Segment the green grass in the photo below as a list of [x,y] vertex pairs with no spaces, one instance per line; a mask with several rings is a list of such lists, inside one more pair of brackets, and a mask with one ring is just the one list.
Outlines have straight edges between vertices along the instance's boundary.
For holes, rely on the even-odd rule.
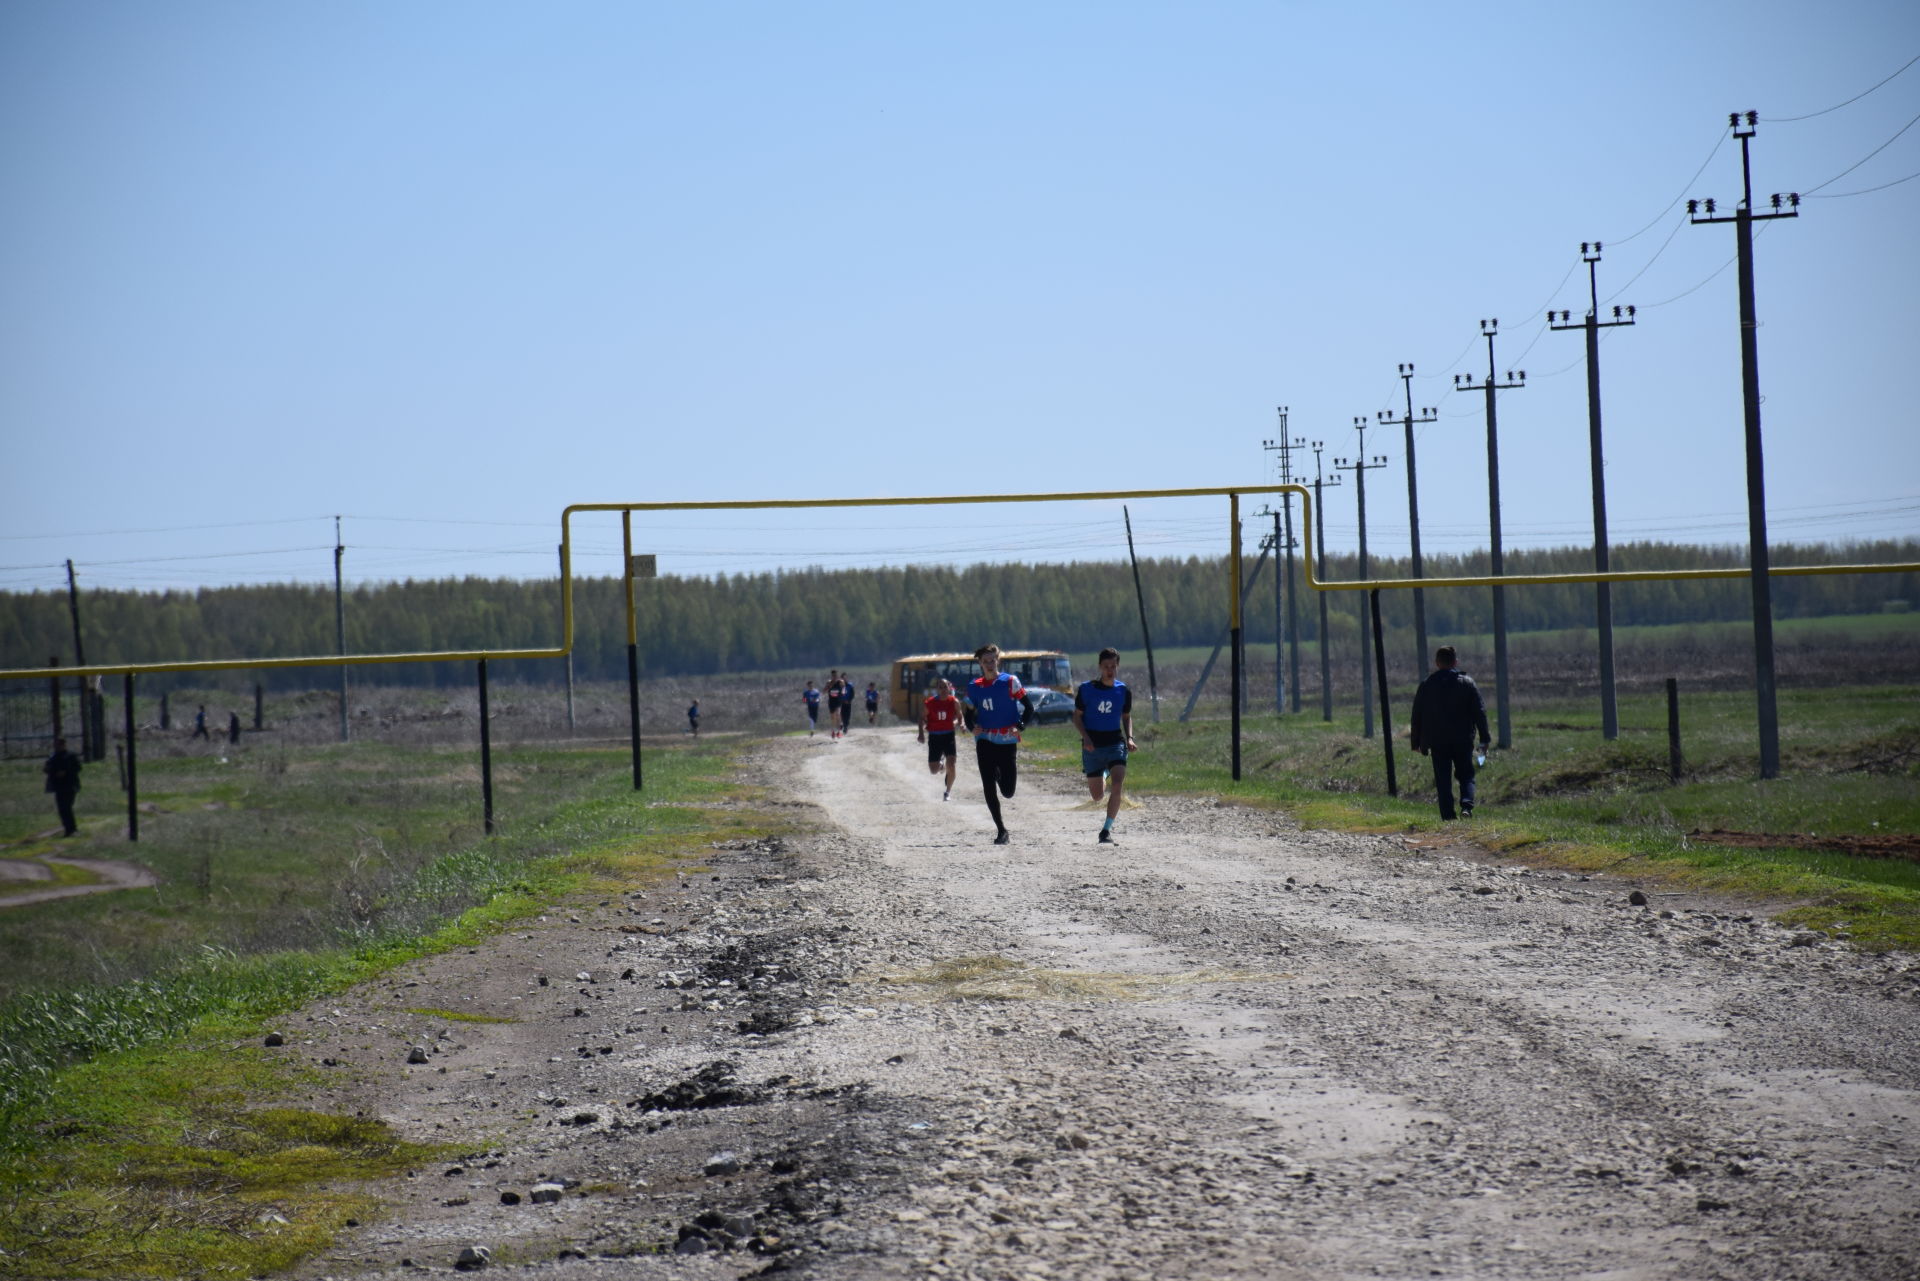
[[11,969],[0,1027],[0,1273],[25,1277],[248,1276],[284,1267],[323,1246],[347,1219],[380,1212],[368,1199],[335,1191],[337,1181],[387,1176],[435,1154],[360,1119],[260,1105],[298,1092],[301,1070],[248,1048],[268,1019],[421,955],[475,942],[564,898],[663,878],[715,835],[761,835],[772,825],[741,807],[725,747],[689,741],[649,753],[646,793],[633,792],[624,751],[527,749],[495,754],[499,836],[480,834],[473,753],[364,744],[276,753],[261,763],[192,758],[157,762],[154,798],[165,798],[136,845],[95,846],[86,853],[138,856],[168,879],[159,890],[120,891],[12,910],[0,949]]
[[[1610,744],[1599,737],[1598,710],[1585,701],[1536,703],[1514,718],[1514,748],[1494,754],[1480,776],[1480,805],[1468,833],[1491,850],[1547,864],[1628,874],[1762,898],[1786,921],[1845,931],[1862,947],[1920,950],[1920,862],[1823,851],[1820,838],[1920,835],[1920,688],[1880,686],[1780,693],[1782,775],[1773,781],[1757,780],[1752,695],[1705,693],[1686,697],[1681,708],[1685,769],[1680,785],[1669,785],[1664,696],[1621,699],[1621,738]],[[1378,831],[1439,831],[1430,762],[1409,750],[1403,724],[1396,723],[1394,745],[1400,796],[1386,795],[1382,740],[1362,738],[1357,715],[1325,723],[1315,714],[1281,717],[1262,712],[1244,719],[1241,781],[1232,780],[1224,721],[1135,723],[1141,750],[1128,781],[1132,791],[1213,794],[1286,809],[1307,825]],[[1704,843],[1690,834],[1717,830],[1769,834],[1774,840],[1758,849]],[[1041,753],[1067,753],[1071,731],[1050,727],[1028,736]]]

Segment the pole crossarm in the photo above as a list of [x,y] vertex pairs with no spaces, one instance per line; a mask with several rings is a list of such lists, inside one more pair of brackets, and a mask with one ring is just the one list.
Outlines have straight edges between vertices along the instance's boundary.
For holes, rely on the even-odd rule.
[[[561,658],[572,651],[574,636],[571,521],[576,514],[598,512],[762,510],[1123,500],[1297,494],[1303,503],[1302,548],[1307,586],[1321,592],[1699,579],[1738,579],[1750,575],[1749,568],[1654,570],[1525,575],[1323,581],[1315,574],[1312,486],[1296,483],[1190,488],[1048,493],[686,502],[582,503],[566,507],[561,518],[562,636],[560,645],[549,648],[358,654],[54,666],[0,670],[0,680],[241,669],[260,670],[370,664]],[[1920,562],[1768,567],[1777,576],[1920,572]]]

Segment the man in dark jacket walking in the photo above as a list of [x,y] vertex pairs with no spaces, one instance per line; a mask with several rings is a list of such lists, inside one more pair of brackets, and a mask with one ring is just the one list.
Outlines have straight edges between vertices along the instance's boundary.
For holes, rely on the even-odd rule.
[[42,767],[46,776],[45,791],[54,795],[57,809],[66,836],[76,835],[78,830],[74,809],[74,801],[80,786],[82,763],[78,756],[68,751],[64,738],[55,738],[52,753]]
[[1453,783],[1456,776],[1459,784],[1459,813],[1467,818],[1472,816],[1475,800],[1475,778],[1474,741],[1476,733],[1482,751],[1492,741],[1483,701],[1474,680],[1456,669],[1457,655],[1453,646],[1441,646],[1435,652],[1435,671],[1422,682],[1414,698],[1410,734],[1413,750],[1432,757],[1440,815],[1444,821],[1456,818]]

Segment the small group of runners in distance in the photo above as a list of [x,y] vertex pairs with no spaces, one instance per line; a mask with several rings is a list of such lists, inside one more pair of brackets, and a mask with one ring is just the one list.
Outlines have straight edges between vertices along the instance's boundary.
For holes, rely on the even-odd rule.
[[[982,673],[957,694],[951,680],[938,680],[925,700],[916,737],[927,745],[929,773],[945,775],[942,801],[950,799],[956,773],[958,729],[962,721],[974,735],[977,761],[987,805],[996,827],[995,845],[1011,843],[999,800],[1013,798],[1017,785],[1017,749],[1032,712],[1018,677],[1000,670],[1000,649],[989,643],[974,652]],[[1072,721],[1082,740],[1082,768],[1092,800],[1106,799],[1106,814],[1097,842],[1113,844],[1113,824],[1121,807],[1128,752],[1134,750],[1131,692],[1117,678],[1119,652],[1106,647],[1098,656],[1099,676],[1077,687]]]
[[[861,697],[854,680],[836,670],[831,670],[824,694],[827,702],[828,718],[831,737],[837,739],[849,732],[855,704]],[[823,692],[809,679],[802,697],[809,724],[809,738],[816,732]],[[864,696],[867,724],[877,726],[880,694],[875,683],[869,681]]]

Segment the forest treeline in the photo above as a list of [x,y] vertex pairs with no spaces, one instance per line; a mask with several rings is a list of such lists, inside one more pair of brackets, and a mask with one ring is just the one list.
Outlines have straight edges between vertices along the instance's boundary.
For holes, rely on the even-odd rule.
[[[642,670],[654,676],[878,664],[904,653],[971,648],[982,640],[1087,652],[1107,643],[1138,648],[1141,628],[1131,568],[1124,562],[827,570],[653,579],[635,584]],[[80,598],[86,658],[95,663],[326,655],[336,652],[334,595],[330,585],[288,584],[155,592],[84,590]],[[345,596],[346,644],[351,653],[552,647],[561,636],[559,581],[467,578],[359,585]],[[1225,558],[1143,560],[1139,570],[1155,646],[1212,644],[1227,625]],[[1616,583],[1613,608],[1618,625],[1706,622],[1750,617],[1749,585],[1739,580]],[[1878,612],[1920,599],[1920,574],[1852,574],[1773,578],[1775,616],[1783,618]],[[73,662],[73,640],[66,592],[0,593],[0,665],[14,668]],[[626,645],[622,582],[614,577],[577,581],[575,673],[579,680],[625,679]],[[1589,585],[1512,586],[1506,592],[1509,627],[1513,632],[1592,626],[1594,589]],[[1612,549],[1614,569],[1736,568],[1745,564],[1745,549],[1641,541]],[[1437,637],[1490,631],[1490,592],[1482,587],[1425,591],[1428,632]],[[1920,561],[1920,541],[1777,546],[1774,565]],[[467,664],[360,666],[355,683],[445,684],[471,681]],[[1580,572],[1592,568],[1589,549],[1566,548],[1508,553],[1508,574]],[[1245,622],[1248,642],[1272,641],[1276,629],[1271,562],[1249,594]],[[1356,637],[1363,595],[1332,594],[1329,628],[1337,648]],[[1425,557],[1426,577],[1485,575],[1489,566],[1484,553]],[[559,668],[553,659],[498,662],[497,679],[550,681]],[[262,672],[269,689],[307,688],[328,682],[313,669]],[[1382,593],[1384,622],[1395,629],[1412,627],[1411,594]],[[1318,636],[1318,599],[1302,585],[1297,616],[1303,640]],[[1409,577],[1408,560],[1373,556],[1373,577]],[[1329,556],[1330,579],[1356,578],[1356,558]]]

